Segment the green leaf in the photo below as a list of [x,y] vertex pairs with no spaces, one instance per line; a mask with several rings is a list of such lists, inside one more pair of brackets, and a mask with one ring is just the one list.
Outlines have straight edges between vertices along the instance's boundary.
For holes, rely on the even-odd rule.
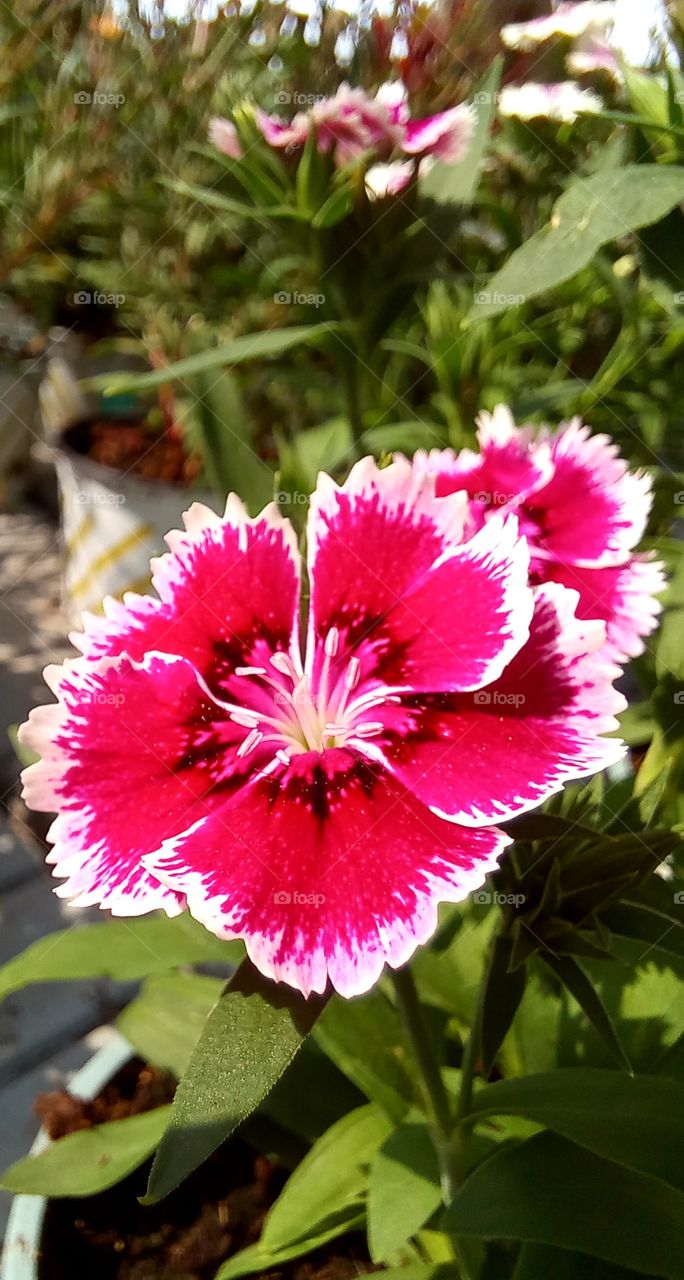
[[271,1252],[285,1248],[325,1227],[329,1219],[341,1215],[356,1214],[366,1190],[368,1177],[366,1168],[391,1130],[391,1123],[376,1106],[369,1104],[353,1111],[336,1123],[317,1141],[291,1176],[267,1217],[261,1239],[262,1247]]
[[0,1184],[4,1190],[14,1193],[60,1197],[90,1196],[113,1186],[142,1164],[156,1148],[168,1123],[171,1107],[167,1105],[154,1110],[72,1133],[50,1144],[40,1153],[17,1162],[6,1171]]
[[591,1259],[586,1255],[542,1245],[526,1244],[521,1249],[512,1280],[634,1280],[634,1271],[616,1267],[609,1263],[596,1259]]
[[33,983],[105,977],[118,981],[137,979],[164,972],[181,965],[224,962],[229,965],[240,959],[244,952],[241,944],[221,941],[186,914],[171,919],[165,915],[129,920],[105,920],[97,924],[74,926],[43,937],[0,968],[0,999]]
[[234,491],[240,495],[253,513],[259,511],[272,498],[274,477],[271,467],[257,455],[252,429],[236,377],[229,369],[220,374],[201,372],[190,377],[191,402],[188,436],[200,452],[210,484],[222,501],[226,493]]
[[380,1262],[395,1254],[430,1218],[442,1203],[437,1155],[427,1125],[420,1122],[408,1122],[392,1133],[371,1163],[368,1188],[368,1239],[372,1261]]
[[186,1072],[178,1086],[170,1122],[151,1171],[146,1203],[153,1203],[164,1197],[191,1173],[259,1106],[296,1054],[320,1013],[324,1001],[317,997],[308,1000],[284,985],[277,986],[262,976],[249,961],[244,961],[209,1015]]
[[684,1190],[684,1173],[680,1153],[684,1146],[684,1083],[655,1076],[630,1076],[620,1072],[582,1067],[563,1069],[496,1082],[480,1090],[473,1101],[470,1114],[480,1120],[497,1115],[521,1116],[548,1128],[599,1156],[604,1157]]
[[327,229],[335,226],[347,216],[353,210],[353,195],[348,186],[340,186],[327,198],[314,215],[312,221],[312,226],[317,229]]
[[178,1077],[184,1073],[207,1018],[218,999],[225,984],[221,979],[183,973],[160,975],[148,981],[140,995],[127,1006],[117,1020],[118,1028],[142,1058],[160,1068],[170,1071]]
[[241,336],[228,343],[187,357],[155,371],[143,374],[109,373],[85,380],[80,384],[84,390],[102,391],[106,395],[115,395],[125,391],[145,391],[176,380],[182,380],[211,369],[218,369],[252,360],[271,358],[282,354],[293,347],[304,343],[316,341],[334,330],[335,326],[330,323],[270,330]]
[[480,300],[471,313],[471,318],[479,320],[502,312],[522,301],[527,301],[571,278],[590,262],[603,245],[657,221],[684,199],[684,167],[657,165],[631,165],[619,171],[598,172],[586,178],[576,177],[555,205],[550,222],[513,253],[501,269],[489,280]]
[[484,996],[482,1031],[482,1051],[484,1074],[488,1076],[522,999],[526,984],[526,970],[524,965],[509,972],[513,941],[507,936],[497,935],[491,964],[488,973]]
[[415,1100],[413,1088],[406,1066],[410,1059],[399,1018],[394,1007],[381,991],[376,990],[363,998],[351,1001],[333,997],[315,1028],[314,1037],[317,1043],[335,1064],[370,1100],[376,1102],[394,1121],[400,1121]]
[[497,110],[497,97],[503,62],[498,58],[478,85],[473,100],[477,115],[477,121],[467,154],[463,160],[455,165],[447,165],[437,161],[420,181],[420,191],[440,203],[470,204],[475,195],[484,162],[492,125]]
[[548,949],[540,953],[540,957],[559,979],[581,1007],[599,1035],[610,1054],[626,1071],[631,1071],[631,1066],[625,1055],[607,1011],[601,999],[581,965],[571,956],[553,955]]
[[[319,1248],[346,1232],[362,1229],[364,1222],[364,1214],[359,1214],[354,1217],[332,1225],[318,1233],[281,1250],[275,1251],[267,1251],[261,1242],[243,1249],[224,1264],[216,1274],[215,1280],[237,1280],[241,1277],[269,1271]],[[429,1280],[430,1274],[426,1269],[426,1277],[416,1276],[416,1280]],[[412,1280],[401,1271],[402,1280]]]
[[519,1145],[502,1147],[473,1172],[447,1209],[442,1227],[455,1235],[537,1242],[586,1253],[643,1273],[681,1280],[684,1275],[682,1236],[684,1225],[684,1194],[659,1182],[600,1158],[555,1135],[544,1132]]

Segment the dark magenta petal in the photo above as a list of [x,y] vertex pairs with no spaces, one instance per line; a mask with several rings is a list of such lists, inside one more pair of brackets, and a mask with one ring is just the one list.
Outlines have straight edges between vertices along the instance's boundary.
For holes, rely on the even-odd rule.
[[136,661],[152,650],[188,658],[218,696],[226,692],[227,683],[235,668],[265,662],[275,650],[298,651],[299,557],[294,530],[272,504],[254,520],[249,519],[240,501],[231,495],[223,518],[198,503],[185,514],[186,531],[167,535],[171,551],[154,563],[153,583],[161,599],[129,595],[122,604],[112,599],[105,600],[105,617],[85,616],[85,633],[75,633],[71,639],[88,659],[125,653]]
[[375,746],[397,777],[439,813],[469,825],[503,821],[539,804],[568,780],[596,772],[619,759],[625,752],[621,741],[600,736],[618,727],[614,717],[626,704],[610,683],[620,672],[595,652],[605,634],[601,623],[579,623],[574,614],[576,594],[552,583],[538,590],[530,637],[499,679],[474,693],[431,698],[415,697],[373,713],[386,725]]
[[494,829],[471,831],[436,817],[397,781],[348,750],[296,755],[288,766],[254,780],[209,817],[200,820],[182,836],[168,840],[145,864],[186,899],[193,914],[218,936],[243,937],[250,957],[264,974],[308,993],[323,991],[328,981],[344,996],[360,995],[376,982],[385,964],[401,966],[436,929],[438,901],[461,901],[495,866],[507,839]]
[[43,757],[23,773],[25,797],[29,807],[58,813],[48,837],[55,844],[48,860],[55,864],[55,874],[66,880],[57,892],[85,904],[96,903],[120,915],[138,915],[163,906],[170,914],[182,908],[182,897],[167,890],[142,867],[141,856],[225,799],[226,793],[248,767],[235,753],[245,734],[199,685],[194,668],[184,659],[149,654],[139,667],[124,658],[72,663],[47,671],[60,702],[35,709],[21,732],[21,741]]

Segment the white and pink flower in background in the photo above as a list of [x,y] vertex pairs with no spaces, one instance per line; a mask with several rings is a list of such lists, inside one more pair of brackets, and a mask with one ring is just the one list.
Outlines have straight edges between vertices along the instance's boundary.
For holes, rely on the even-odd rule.
[[493,414],[480,415],[478,432],[479,452],[434,451],[417,455],[413,464],[436,475],[438,494],[465,493],[469,504],[469,529],[473,532],[503,513],[516,513],[531,550],[531,583],[557,582],[578,592],[577,616],[583,620],[602,619],[607,629],[605,651],[614,662],[623,662],[644,651],[644,638],[656,629],[660,606],[656,597],[666,586],[662,567],[653,557],[634,551],[643,536],[651,505],[651,478],[643,472],[632,472],[607,435],[593,435],[577,418],[551,431],[516,426],[509,409],[500,405]]
[[[329,154],[337,168],[367,157],[386,168],[392,167],[392,180],[385,185],[385,194],[398,194],[410,180],[414,167],[406,158],[419,162],[428,158],[450,164],[458,163],[467,154],[475,121],[475,110],[464,103],[424,119],[411,120],[405,88],[399,80],[383,85],[373,98],[364,89],[342,84],[333,96],[320,99],[303,112],[299,112],[289,121],[255,107],[254,116],[258,129],[270,147],[292,153],[303,147],[311,133],[315,136],[317,149],[323,154]],[[209,140],[223,153],[234,159],[241,157],[242,149],[236,128],[231,121],[216,116],[209,124]],[[371,180],[371,191],[376,192],[377,184]]]
[[[273,504],[252,520],[232,495],[222,517],[196,503],[153,568],[157,595],[108,600],[102,617],[85,617],[85,631],[73,638],[83,656],[45,673],[58,701],[33,712],[20,738],[42,757],[23,774],[28,805],[58,813],[49,836],[60,895],[132,916],[163,907],[171,915],[186,908],[219,937],[243,937],[249,956],[264,974],[309,993],[331,986],[347,997],[369,990],[387,964],[401,967],[436,928],[438,903],[466,898],[495,867],[509,840],[496,825],[539,804],[570,780],[601,770],[624,754],[620,740],[607,738],[624,703],[611,683],[619,673],[603,651],[604,622],[577,618],[578,590],[543,573],[550,536],[559,553],[567,546],[566,516],[589,450],[607,483],[628,486],[609,448],[574,430],[538,448],[493,429],[482,443],[489,462],[526,501],[512,499],[509,512],[481,511],[469,489],[485,484],[477,459],[443,457],[444,467],[396,460],[384,469],[365,458],[341,487],[322,474],[311,501],[307,537],[308,615],[300,636],[302,562],[294,529]],[[645,501],[641,481],[613,501],[599,484],[599,507],[580,532],[580,551],[611,573],[615,557],[641,530],[627,497]],[[527,499],[541,492],[548,531],[538,539]],[[530,542],[537,575],[539,586],[530,586]]]

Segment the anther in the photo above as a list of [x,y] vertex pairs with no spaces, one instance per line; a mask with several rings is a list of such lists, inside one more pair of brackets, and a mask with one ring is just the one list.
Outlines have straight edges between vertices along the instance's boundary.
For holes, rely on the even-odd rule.
[[328,630],[324,644],[324,651],[327,657],[335,657],[339,648],[340,633],[338,628],[334,626]]
[[360,661],[357,657],[353,656],[349,659],[349,664],[345,675],[344,684],[346,689],[350,691],[355,687],[359,679],[361,666]]
[[238,749],[237,753],[238,757],[244,757],[257,747],[264,735],[258,729],[254,728],[243,741]]
[[235,723],[246,728],[255,729],[259,722],[259,717],[252,712],[240,710],[236,710],[229,713],[229,718]]

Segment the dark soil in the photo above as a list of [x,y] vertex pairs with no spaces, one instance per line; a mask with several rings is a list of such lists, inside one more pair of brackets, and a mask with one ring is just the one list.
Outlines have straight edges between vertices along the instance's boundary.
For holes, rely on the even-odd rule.
[[184,486],[194,484],[201,472],[201,462],[197,456],[186,452],[181,439],[173,428],[160,433],[140,423],[104,420],[77,424],[66,432],[66,443],[77,452],[101,464],[126,473],[131,473],[146,481],[157,481]]
[[[50,1201],[46,1215],[39,1266],[39,1280],[172,1280],[213,1280],[220,1265],[235,1253],[259,1239],[265,1215],[284,1184],[287,1173],[239,1139],[227,1143],[177,1191],[157,1206],[143,1207],[137,1199],[144,1194],[149,1164],[116,1186],[94,1197]],[[93,1102],[83,1102],[62,1091],[39,1095],[35,1108],[50,1136],[56,1138],[92,1125],[146,1111],[171,1100],[174,1089],[173,1079],[136,1060],[126,1066]],[[260,1275],[269,1280],[351,1280],[375,1269],[369,1261],[362,1236],[347,1236],[301,1259]]]

